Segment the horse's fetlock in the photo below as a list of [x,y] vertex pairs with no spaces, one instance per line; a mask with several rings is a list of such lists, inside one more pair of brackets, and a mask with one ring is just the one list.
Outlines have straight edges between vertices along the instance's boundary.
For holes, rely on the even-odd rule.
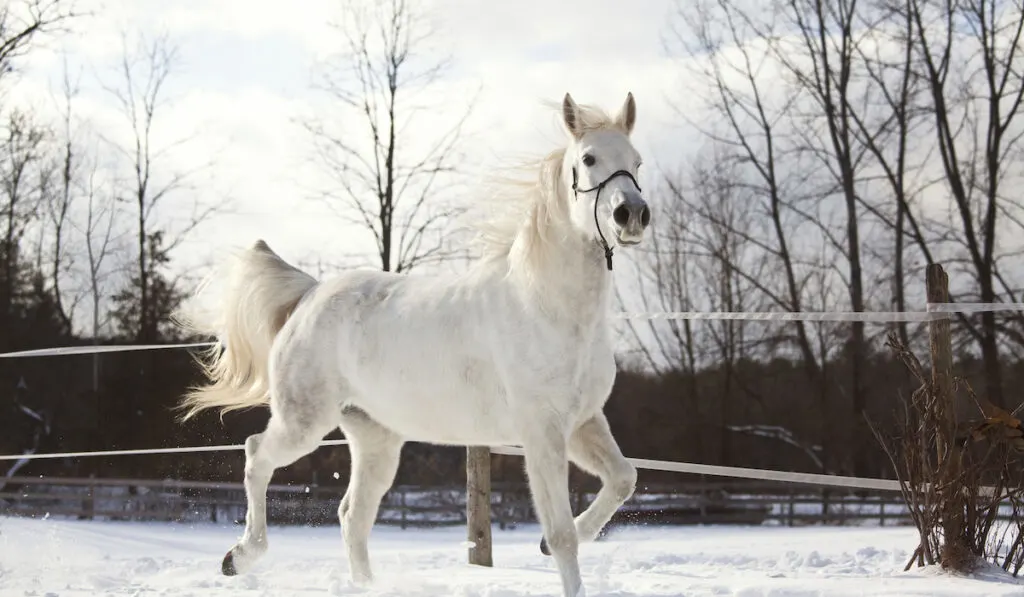
[[574,525],[570,527],[551,532],[546,538],[547,544],[549,549],[552,553],[569,552],[574,555],[578,550],[578,536]]

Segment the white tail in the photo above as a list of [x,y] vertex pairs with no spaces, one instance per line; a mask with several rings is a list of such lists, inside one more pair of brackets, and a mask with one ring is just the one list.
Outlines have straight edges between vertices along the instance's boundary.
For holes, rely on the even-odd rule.
[[[269,400],[268,373],[268,359],[274,339],[302,297],[317,283],[314,278],[284,261],[261,239],[250,248],[239,255],[229,276],[229,285],[210,317],[199,317],[197,311],[177,316],[179,323],[190,332],[218,337],[221,345],[215,345],[200,355],[199,362],[210,381],[207,386],[191,388],[182,400],[183,421],[205,409],[218,408],[223,412],[260,406]],[[197,297],[204,293],[215,274],[211,274],[198,288]]]

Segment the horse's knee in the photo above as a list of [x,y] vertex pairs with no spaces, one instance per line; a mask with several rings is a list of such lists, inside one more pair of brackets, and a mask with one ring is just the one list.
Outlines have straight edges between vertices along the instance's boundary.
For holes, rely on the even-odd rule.
[[244,448],[247,459],[253,459],[260,445],[263,434],[261,433],[257,433],[249,436],[245,441]]
[[635,467],[627,461],[622,461],[621,464],[614,468],[607,481],[610,488],[618,500],[623,501],[628,500],[634,493],[637,481],[637,471]]

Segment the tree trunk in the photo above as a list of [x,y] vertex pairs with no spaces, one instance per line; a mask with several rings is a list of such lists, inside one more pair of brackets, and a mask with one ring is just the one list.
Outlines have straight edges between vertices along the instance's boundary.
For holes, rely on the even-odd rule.
[[148,343],[153,341],[149,336],[149,315],[150,311],[149,298],[149,275],[146,258],[147,249],[146,244],[147,237],[146,233],[145,210],[145,192],[142,188],[137,191],[138,209],[138,229],[137,233],[138,245],[138,253],[137,260],[139,276],[139,301],[138,328],[136,336],[136,340],[141,343]]

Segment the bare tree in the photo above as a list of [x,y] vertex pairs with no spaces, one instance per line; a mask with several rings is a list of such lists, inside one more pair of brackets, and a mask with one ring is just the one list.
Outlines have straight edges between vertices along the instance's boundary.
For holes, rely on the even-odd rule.
[[[94,162],[88,173],[80,183],[86,204],[86,216],[81,231],[84,241],[87,263],[87,284],[91,310],[90,323],[91,337],[94,345],[98,344],[110,319],[110,312],[103,309],[104,299],[108,296],[107,281],[111,273],[107,263],[114,250],[117,208],[110,190],[100,186],[98,179],[98,170]],[[100,359],[98,353],[93,353],[93,390],[98,392]]]
[[[857,2],[828,2],[824,0],[789,0],[778,3],[779,11],[785,14],[796,33],[792,38],[778,37],[761,28],[758,33],[772,50],[771,55],[795,81],[794,89],[810,99],[811,110],[797,117],[795,130],[802,141],[797,149],[819,163],[828,174],[825,186],[817,195],[826,197],[834,192],[842,203],[844,230],[839,234],[824,230],[824,236],[846,260],[846,278],[850,310],[863,312],[866,305],[862,253],[862,229],[859,198],[865,150],[855,139],[855,121],[850,107],[854,105],[856,57],[861,40],[855,28]],[[868,350],[863,322],[853,321],[849,343],[851,363],[849,392],[854,419],[862,429],[855,437],[859,443],[854,450],[854,474],[864,474],[865,444],[869,436],[862,415],[866,406],[865,369]],[[820,212],[810,214],[808,221],[826,226]]]
[[[57,306],[70,330],[74,317],[72,313],[64,314],[63,297],[69,294],[73,310],[80,301],[87,301],[89,312],[86,327],[94,345],[98,343],[110,318],[110,312],[104,308],[109,294],[107,281],[111,274],[109,259],[113,254],[117,237],[117,207],[111,188],[104,184],[96,135],[76,113],[75,102],[79,93],[80,72],[73,77],[65,55],[60,102],[62,117],[62,126],[58,159],[60,188],[50,196],[49,211],[52,239],[52,283]],[[99,383],[99,354],[93,354],[93,390],[97,392]],[[73,287],[65,288],[64,275],[77,274]],[[69,255],[85,255],[84,264]]]
[[61,130],[55,141],[59,142],[60,147],[46,176],[56,180],[44,194],[45,208],[49,226],[50,250],[49,276],[58,317],[69,335],[73,330],[74,311],[81,297],[80,293],[73,293],[61,283],[73,266],[72,257],[68,250],[68,236],[72,205],[75,197],[80,158],[75,137],[73,102],[79,91],[78,82],[72,81],[65,58],[63,67],[61,107]]
[[[705,107],[721,118],[689,120],[711,141],[728,148],[738,165],[735,184],[750,191],[747,208],[762,211],[766,228],[744,234],[771,263],[766,269],[739,273],[773,306],[797,312],[815,306],[826,310],[844,304],[853,311],[864,311],[869,301],[869,287],[865,286],[865,230],[871,222],[863,216],[878,206],[863,199],[865,159],[871,154],[858,140],[857,109],[872,97],[857,78],[863,29],[856,27],[858,2],[825,2],[821,0],[775,0],[756,4],[725,0],[703,0],[697,3],[681,3],[678,12],[683,28],[675,37],[692,56],[689,81],[704,81],[709,93]],[[863,322],[841,326],[795,322],[793,344],[798,349],[809,380],[818,390],[822,422],[835,417],[835,395],[829,396],[829,356],[837,340],[845,345],[850,367],[843,394],[848,397],[846,412],[854,412],[854,472],[863,473],[869,433],[861,423],[867,401],[866,374],[868,343]],[[839,456],[828,449],[838,438],[823,435],[824,457]],[[846,288],[844,299],[832,291],[839,282]]]
[[[41,162],[45,134],[27,112],[12,109],[3,114],[4,123],[0,148],[0,183],[3,187],[0,199],[0,214],[3,218],[3,228],[0,240],[0,328],[11,331],[10,323],[21,267],[20,244],[25,231],[38,214],[38,194],[40,179],[31,180],[41,173],[33,171]],[[70,2],[62,0],[24,0],[7,2],[0,7],[0,86],[18,69],[20,61],[40,38],[60,31],[65,23],[76,16]]]
[[94,339],[99,339],[108,320],[101,318],[101,305],[106,294],[105,283],[109,273],[104,264],[108,256],[112,253],[117,210],[111,196],[97,184],[97,171],[93,169],[84,183],[84,191],[87,202],[86,221],[82,231],[85,241],[85,245],[88,262],[88,282],[92,306],[91,331]]
[[11,0],[0,6],[0,79],[16,70],[18,61],[30,50],[34,41],[41,36],[58,32],[63,28],[66,23],[78,15],[73,6],[73,0]]
[[[744,166],[745,175],[736,183],[749,191],[748,213],[760,213],[769,226],[757,238],[749,237],[775,264],[779,275],[763,278],[748,273],[744,276],[747,282],[767,299],[768,304],[789,311],[798,312],[804,310],[806,282],[813,269],[792,250],[793,239],[798,230],[794,223],[792,189],[803,182],[793,171],[786,168],[791,134],[784,124],[790,119],[798,94],[789,89],[776,87],[774,97],[766,92],[762,71],[764,59],[743,43],[753,32],[730,0],[702,0],[695,5],[688,3],[679,5],[677,12],[681,26],[673,29],[675,41],[696,59],[688,75],[691,80],[708,85],[707,108],[720,116],[724,131],[693,120],[682,108],[678,112],[708,138],[723,147],[731,158]],[[820,366],[805,322],[794,322],[795,334],[793,340],[808,376],[813,379],[820,377]],[[731,50],[737,50],[736,59],[732,58]]]
[[[766,260],[753,244],[753,224],[746,214],[746,191],[738,182],[734,162],[717,156],[708,163],[697,163],[691,176],[690,192],[670,184],[673,200],[690,206],[689,212],[695,217],[690,234],[690,253],[698,257],[697,278],[707,294],[701,302],[710,311],[740,312],[759,309],[761,297],[748,280],[763,278]],[[736,404],[740,395],[758,397],[737,372],[737,363],[747,355],[745,322],[732,320],[703,323],[712,353],[710,358],[720,366],[722,375],[719,398],[720,459],[724,464],[731,461],[731,434],[727,430],[732,417],[741,415]]]
[[[987,303],[1014,297],[1024,289],[1008,265],[1022,253],[1006,235],[1024,227],[1023,204],[1007,194],[1009,177],[1016,176],[1024,127],[1017,117],[1024,95],[1019,57],[1024,21],[1024,5],[1008,0],[866,0],[858,1],[790,0],[750,3],[733,0],[703,0],[680,6],[679,14],[687,28],[678,38],[694,55],[692,78],[707,83],[712,111],[721,117],[724,132],[705,119],[693,123],[706,137],[731,149],[742,165],[740,184],[751,185],[768,206],[765,221],[774,221],[777,232],[770,242],[760,236],[762,250],[780,260],[788,295],[763,284],[756,289],[778,305],[798,310],[818,295],[821,303],[836,303],[835,287],[846,288],[841,303],[859,312],[888,292],[884,280],[892,280],[890,301],[901,311],[907,305],[908,256],[927,265],[940,259],[969,272],[977,289],[961,295]],[[1024,347],[1024,317],[982,314],[980,327],[962,317],[981,348],[989,397],[1002,405],[997,333],[1004,333]],[[859,423],[868,401],[866,372],[869,340],[862,323],[854,322],[843,358],[851,367],[843,389]],[[954,209],[948,219],[922,207],[921,196],[939,194],[944,189]],[[830,339],[840,330],[820,326],[816,374],[824,378]],[[854,472],[863,473],[865,429],[861,426],[854,437],[858,444]],[[798,334],[806,365],[813,364],[811,343]],[[794,256],[788,246],[801,236],[802,255]],[[909,342],[908,326],[899,326],[899,337]]]
[[[444,260],[453,256],[442,235],[445,224],[461,211],[444,199],[438,186],[455,172],[456,151],[472,103],[464,109],[447,104],[428,114],[421,98],[434,89],[448,62],[430,59],[429,43],[434,34],[417,4],[403,0],[371,0],[367,2],[344,2],[339,21],[333,25],[346,46],[343,52],[325,62],[317,86],[331,100],[331,118],[321,115],[302,124],[311,135],[318,162],[330,179],[332,188],[323,193],[324,200],[346,220],[370,232],[375,242],[380,267],[386,271],[404,272],[422,264]],[[461,114],[447,130],[433,135],[415,130],[413,124],[433,123],[450,113]]]
[[[802,0],[776,0],[755,5],[728,0],[718,0],[716,15],[733,33],[730,40],[743,55],[723,68],[731,74],[759,71],[776,73],[771,94],[757,90],[758,105],[783,103],[786,108],[772,124],[785,135],[786,145],[777,150],[789,157],[789,167],[803,169],[800,188],[792,187],[781,201],[791,214],[816,229],[826,251],[819,263],[825,270],[813,273],[817,285],[831,286],[838,279],[847,288],[844,302],[853,312],[866,310],[874,287],[868,272],[887,266],[889,252],[878,252],[870,242],[870,233],[888,227],[894,229],[895,270],[891,287],[896,304],[904,306],[904,243],[907,220],[919,247],[930,258],[926,243],[908,202],[915,194],[908,184],[907,145],[914,116],[910,108],[916,89],[912,83],[907,17],[894,2]],[[854,321],[845,342],[851,366],[847,391],[856,422],[861,422],[867,403],[866,369],[869,343],[863,322]],[[867,428],[858,424],[855,439],[859,444],[853,465],[855,473],[862,475]],[[894,202],[879,201],[872,191],[876,177],[887,180]],[[726,83],[731,95],[755,83]],[[749,130],[763,127],[764,118],[756,118]],[[875,268],[868,260],[873,257],[880,260]],[[895,217],[885,213],[895,204]],[[903,56],[892,57],[894,46]]]
[[[857,44],[855,50],[866,81],[863,85],[874,90],[874,101],[847,102],[848,113],[856,126],[854,134],[858,142],[870,152],[891,195],[890,209],[858,196],[861,205],[893,231],[892,305],[898,311],[906,311],[907,261],[908,250],[905,241],[911,240],[928,265],[935,262],[919,217],[914,208],[923,185],[919,180],[923,171],[921,165],[928,162],[931,152],[915,144],[916,138],[925,136],[916,133],[927,123],[926,112],[919,107],[922,97],[921,79],[915,73],[915,49],[913,17],[910,10],[911,0],[873,0],[865,11],[854,15],[858,25],[870,31],[870,43]],[[896,327],[902,344],[911,346],[907,322],[899,322]]]
[[[160,324],[165,323],[173,304],[163,304],[168,281],[161,277],[159,271],[168,259],[167,254],[184,241],[191,232],[218,210],[217,206],[203,207],[194,195],[189,208],[170,199],[184,195],[190,190],[190,178],[209,164],[193,169],[176,168],[169,162],[169,152],[193,139],[195,135],[187,135],[161,145],[154,131],[160,111],[167,106],[166,85],[176,66],[177,48],[164,34],[151,39],[139,34],[130,48],[127,34],[122,34],[122,57],[118,66],[120,80],[117,85],[104,85],[117,104],[129,127],[130,135],[126,143],[110,143],[129,164],[130,182],[118,200],[131,203],[134,210],[135,252],[132,288],[119,295],[122,306],[123,319],[128,319],[136,340],[142,342],[154,342],[158,338]],[[174,209],[176,214],[188,211],[186,223],[170,235],[166,229],[168,209]],[[157,217],[162,210],[164,219]]]
[[[956,231],[952,238],[966,251],[966,267],[978,286],[977,300],[995,303],[1000,287],[1013,294],[1013,288],[999,274],[1000,225],[1019,231],[1024,227],[1020,202],[1008,197],[1004,182],[1014,173],[1011,164],[1019,161],[1023,129],[1019,118],[1024,91],[1020,61],[1022,49],[1021,36],[1024,29],[1024,7],[1018,2],[1003,0],[910,0],[909,7],[916,41],[917,69],[930,98],[929,110],[944,176],[942,183],[954,206]],[[997,406],[1004,406],[995,313],[984,312],[979,327],[965,317],[960,320],[968,326],[981,349],[987,398]]]
[[3,135],[0,140],[0,212],[3,216],[2,238],[0,242],[0,316],[0,326],[9,331],[14,306],[18,299],[24,260],[22,253],[22,241],[31,224],[38,219],[40,200],[40,169],[45,153],[46,134],[27,113],[13,111],[4,127]]

